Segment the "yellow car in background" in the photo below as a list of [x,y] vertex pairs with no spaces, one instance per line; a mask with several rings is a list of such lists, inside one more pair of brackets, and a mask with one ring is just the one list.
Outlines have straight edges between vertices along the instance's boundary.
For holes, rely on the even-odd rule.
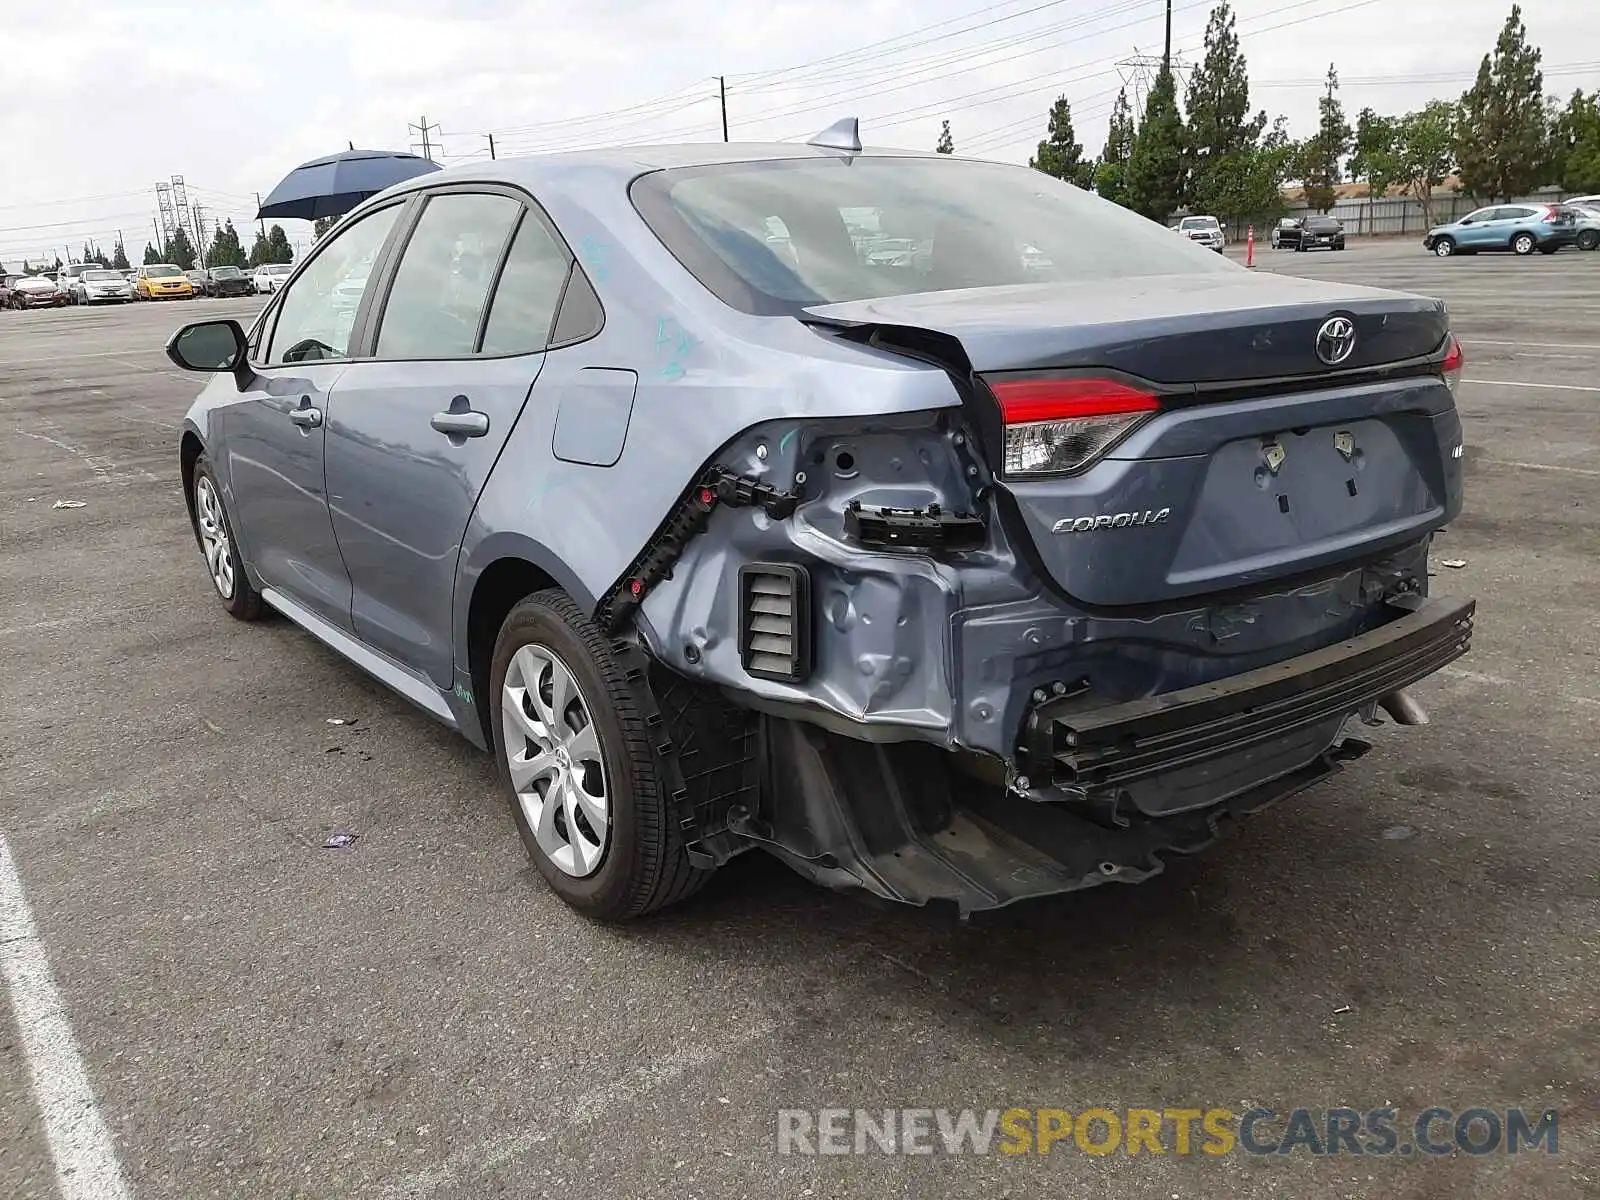
[[147,264],[139,268],[134,290],[134,298],[146,300],[183,298],[192,298],[195,293],[192,283],[178,266],[170,264]]

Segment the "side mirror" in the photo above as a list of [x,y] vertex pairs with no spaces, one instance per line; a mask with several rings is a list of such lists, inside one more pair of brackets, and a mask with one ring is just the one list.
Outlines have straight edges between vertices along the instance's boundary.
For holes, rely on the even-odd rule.
[[172,363],[185,370],[208,373],[231,372],[242,390],[253,376],[248,364],[246,335],[239,323],[231,318],[191,323],[178,330],[166,344],[166,353]]

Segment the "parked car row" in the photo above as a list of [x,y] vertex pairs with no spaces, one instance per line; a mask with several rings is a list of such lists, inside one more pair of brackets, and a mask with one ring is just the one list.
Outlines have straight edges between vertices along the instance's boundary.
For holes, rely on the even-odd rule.
[[293,269],[291,264],[266,264],[249,271],[232,265],[185,271],[175,264],[148,264],[129,270],[103,268],[94,263],[74,263],[54,272],[28,276],[13,273],[0,275],[0,309],[13,309],[128,302],[135,300],[184,299],[199,297],[237,297],[276,293]]

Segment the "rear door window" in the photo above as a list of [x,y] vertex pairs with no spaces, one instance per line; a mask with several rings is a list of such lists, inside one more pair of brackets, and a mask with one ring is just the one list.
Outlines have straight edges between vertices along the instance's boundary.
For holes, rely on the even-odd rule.
[[486,355],[505,355],[543,351],[549,343],[550,333],[572,263],[564,245],[558,242],[533,212],[526,212],[521,221],[499,277],[488,312],[480,352]]
[[383,309],[376,347],[376,357],[387,359],[441,359],[471,356],[475,351],[493,280],[524,206],[507,195],[490,193],[444,193],[431,196],[408,240]]

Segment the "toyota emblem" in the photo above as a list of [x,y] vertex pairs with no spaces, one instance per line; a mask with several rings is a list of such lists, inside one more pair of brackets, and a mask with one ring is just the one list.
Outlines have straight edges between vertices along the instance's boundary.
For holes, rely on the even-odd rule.
[[1356,337],[1354,324],[1348,317],[1336,316],[1323,323],[1316,336],[1315,348],[1318,359],[1330,366],[1337,366],[1349,358],[1355,349]]

